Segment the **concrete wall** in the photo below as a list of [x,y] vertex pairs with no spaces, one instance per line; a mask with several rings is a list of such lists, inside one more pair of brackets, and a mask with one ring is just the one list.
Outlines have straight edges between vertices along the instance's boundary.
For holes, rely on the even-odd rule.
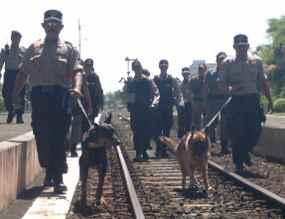
[[32,183],[36,176],[40,173],[41,169],[38,162],[37,151],[33,134],[34,133],[30,132],[25,134],[9,140],[8,141],[0,142],[0,210],[7,207],[12,202],[16,199],[18,194],[22,192],[26,187]]
[[280,127],[276,127],[264,126],[263,129],[261,137],[258,144],[254,149],[254,151],[256,154],[275,159],[285,162],[285,129]]

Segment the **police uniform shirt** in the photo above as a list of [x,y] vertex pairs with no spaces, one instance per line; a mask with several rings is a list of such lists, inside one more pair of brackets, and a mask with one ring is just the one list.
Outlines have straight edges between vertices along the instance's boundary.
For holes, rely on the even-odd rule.
[[196,101],[204,101],[206,96],[206,87],[205,80],[203,77],[202,79],[198,76],[194,76],[196,77],[191,78],[190,82],[190,86],[193,94],[193,100]]
[[[154,81],[156,84],[156,85],[158,88],[159,89],[159,86],[157,82],[157,79],[161,81],[171,80],[172,92],[172,94],[176,102],[179,103],[181,99],[181,94],[179,86],[177,80],[170,75],[168,73],[166,76],[163,74],[159,74],[159,76],[155,76]],[[161,96],[163,92],[162,92],[159,90],[160,94],[160,98],[162,99],[165,98]]]
[[190,80],[185,81],[184,79],[180,86],[181,91],[184,103],[190,103],[192,98],[192,93],[191,89]]
[[207,89],[206,94],[207,92],[208,97],[215,96],[221,96],[226,94],[226,90],[223,90],[224,87],[223,84],[224,83],[220,74],[217,70],[209,72],[206,76],[205,81]]
[[0,72],[5,62],[5,69],[10,70],[18,70],[21,63],[23,59],[26,49],[23,47],[13,48],[15,47],[10,47],[8,50],[2,49],[0,56]]
[[74,73],[83,70],[83,68],[80,64],[79,54],[75,48],[70,43],[61,41],[53,42],[39,40],[30,46],[25,54],[23,62],[21,69],[26,74],[28,74],[30,83],[32,87],[37,86],[47,86],[58,85],[67,88],[69,88],[72,83],[72,78]]
[[233,87],[232,94],[235,95],[240,95],[255,94],[259,93],[259,89],[261,85],[265,80],[264,72],[262,63],[259,59],[250,57],[245,61],[234,59],[230,59],[226,60],[223,64],[223,79],[227,85]]

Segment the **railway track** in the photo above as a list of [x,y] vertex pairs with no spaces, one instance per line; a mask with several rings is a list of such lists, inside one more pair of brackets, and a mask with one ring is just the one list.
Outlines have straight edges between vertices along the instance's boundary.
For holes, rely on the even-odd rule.
[[115,145],[108,155],[109,166],[105,180],[102,203],[100,206],[95,206],[95,197],[98,180],[98,175],[96,170],[92,169],[89,170],[89,175],[87,185],[87,202],[89,207],[87,212],[82,212],[79,198],[81,193],[80,189],[80,185],[78,185],[75,193],[71,209],[67,217],[68,219],[87,218],[92,218],[109,219],[114,218],[127,219],[136,218],[145,219],[144,214],[147,210],[147,203],[144,206],[144,213],[140,203],[144,203],[142,199],[139,200],[131,175],[128,166],[130,162],[125,159],[125,154],[120,145]]
[[[167,159],[159,159],[161,160],[151,159],[149,162],[135,163],[134,166],[136,173],[139,177],[154,211],[157,210],[154,218],[194,218],[198,217],[205,218],[283,218],[285,214],[285,203],[284,199],[236,174],[228,171],[219,165],[212,161],[209,162],[209,179],[211,186],[215,188],[214,192],[210,192],[209,197],[205,197],[191,198],[180,190],[181,186],[181,175],[179,166],[174,157]],[[124,138],[124,145],[128,145],[127,149],[132,158],[134,153],[128,125],[129,119],[123,115],[119,115],[124,124],[117,124],[118,128],[123,135],[127,135]]]

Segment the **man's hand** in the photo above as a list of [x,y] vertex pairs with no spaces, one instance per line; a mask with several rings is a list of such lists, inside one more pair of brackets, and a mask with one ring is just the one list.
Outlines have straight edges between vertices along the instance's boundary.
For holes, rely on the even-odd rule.
[[81,97],[82,95],[81,91],[79,91],[81,90],[77,88],[74,88],[70,89],[70,95],[74,97]]

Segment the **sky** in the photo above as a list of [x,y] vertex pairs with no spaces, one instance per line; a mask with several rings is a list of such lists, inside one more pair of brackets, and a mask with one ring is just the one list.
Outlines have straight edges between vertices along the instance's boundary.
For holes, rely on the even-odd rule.
[[17,28],[23,35],[21,44],[26,47],[36,40],[45,37],[44,31],[41,26],[44,11],[48,9],[60,9],[63,13],[64,28],[60,36],[62,40],[67,40],[78,46],[78,19],[82,25],[82,41],[81,55],[83,59],[94,58],[95,71],[99,74],[104,91],[113,91],[121,88],[122,84],[118,82],[122,76],[126,76],[127,68],[125,57],[138,58],[144,67],[150,71],[152,76],[159,73],[158,63],[160,59],[165,58],[169,60],[169,73],[176,77],[180,77],[182,67],[191,65],[192,61],[202,59],[208,62],[214,62],[216,53],[223,51],[229,54],[235,54],[232,48],[233,36],[239,33],[248,34],[250,46],[254,50],[256,46],[270,42],[266,34],[268,18],[278,18],[285,14],[285,0],[279,0],[270,1],[264,0],[257,1],[241,0],[147,0],[27,0],[23,1],[17,0],[1,1],[0,24],[1,28],[0,39],[0,46],[10,42],[10,31]]

